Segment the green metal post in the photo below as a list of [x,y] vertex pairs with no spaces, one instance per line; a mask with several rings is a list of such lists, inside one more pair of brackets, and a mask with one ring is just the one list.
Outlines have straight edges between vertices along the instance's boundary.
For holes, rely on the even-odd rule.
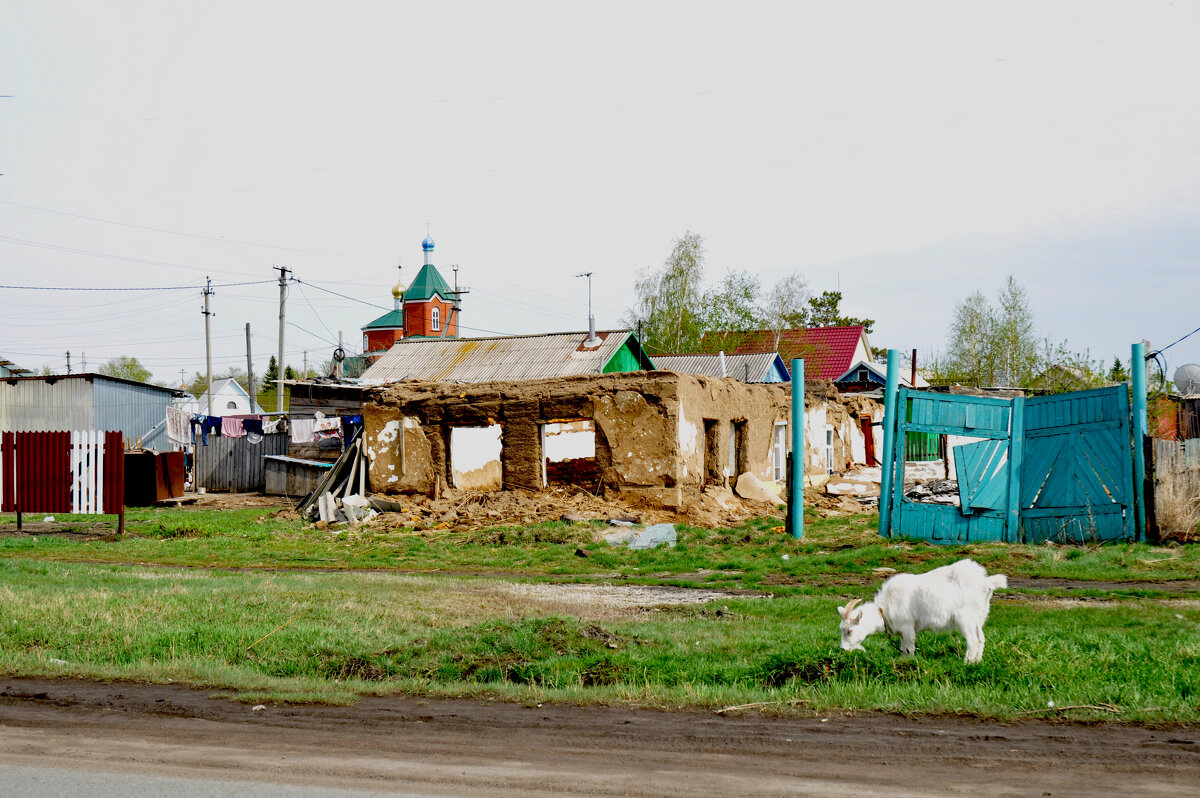
[[791,416],[792,434],[792,459],[793,465],[789,489],[792,499],[789,505],[792,511],[789,520],[791,537],[798,539],[803,537],[803,489],[805,466],[804,405],[805,390],[804,375],[804,360],[792,358],[791,365],[792,408]]
[[1132,409],[1133,478],[1135,495],[1136,517],[1135,540],[1142,540],[1145,534],[1146,524],[1146,513],[1144,489],[1145,467],[1143,440],[1147,430],[1147,405],[1145,347],[1145,343],[1136,343],[1131,346]]
[[895,454],[896,402],[898,386],[899,350],[889,349],[887,353],[887,371],[885,393],[884,434],[883,450],[881,462],[881,488],[879,510],[879,534],[890,537],[891,496]]

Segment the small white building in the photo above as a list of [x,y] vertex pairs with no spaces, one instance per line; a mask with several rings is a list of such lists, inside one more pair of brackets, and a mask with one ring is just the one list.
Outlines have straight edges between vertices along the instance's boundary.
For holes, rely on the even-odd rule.
[[234,378],[221,378],[213,381],[209,391],[204,392],[200,397],[182,405],[182,409],[194,414],[209,415],[208,402],[209,393],[212,392],[212,405],[211,416],[227,416],[260,414],[264,412],[258,404],[252,401],[246,390]]

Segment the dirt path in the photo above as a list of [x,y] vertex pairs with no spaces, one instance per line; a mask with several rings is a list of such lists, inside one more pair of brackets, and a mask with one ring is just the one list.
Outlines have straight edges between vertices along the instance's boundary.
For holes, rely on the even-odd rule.
[[98,771],[251,780],[274,783],[459,796],[612,796],[853,795],[930,796],[1200,795],[1200,725],[1161,730],[1111,725],[985,724],[957,718],[905,719],[882,715],[776,720],[759,717],[562,706],[526,706],[480,701],[369,698],[352,707],[270,706],[260,710],[180,686],[0,678],[0,763]]

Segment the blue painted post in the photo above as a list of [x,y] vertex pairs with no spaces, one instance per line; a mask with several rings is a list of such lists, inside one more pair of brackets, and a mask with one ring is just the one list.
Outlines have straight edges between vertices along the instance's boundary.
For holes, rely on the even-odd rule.
[[1133,477],[1135,495],[1136,517],[1135,540],[1143,539],[1146,526],[1146,513],[1144,489],[1145,469],[1143,442],[1147,429],[1147,406],[1145,348],[1145,343],[1136,343],[1131,346],[1132,409]]
[[891,496],[895,454],[896,402],[898,384],[899,352],[890,348],[887,353],[887,370],[885,394],[884,438],[881,462],[881,491],[879,509],[879,534],[890,537]]
[[789,487],[792,512],[789,522],[792,537],[798,539],[803,537],[803,486],[805,466],[804,405],[805,390],[804,379],[804,361],[800,359],[791,359],[792,410],[791,414],[792,434],[792,456],[793,466],[791,475],[792,481]]

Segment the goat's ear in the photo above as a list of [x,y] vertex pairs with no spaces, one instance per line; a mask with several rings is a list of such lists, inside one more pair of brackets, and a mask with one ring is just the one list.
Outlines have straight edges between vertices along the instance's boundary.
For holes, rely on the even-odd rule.
[[863,610],[858,610],[850,619],[851,623],[856,624],[860,622],[863,614]]
[[844,617],[845,613],[845,606],[838,606],[837,608],[837,612]]

